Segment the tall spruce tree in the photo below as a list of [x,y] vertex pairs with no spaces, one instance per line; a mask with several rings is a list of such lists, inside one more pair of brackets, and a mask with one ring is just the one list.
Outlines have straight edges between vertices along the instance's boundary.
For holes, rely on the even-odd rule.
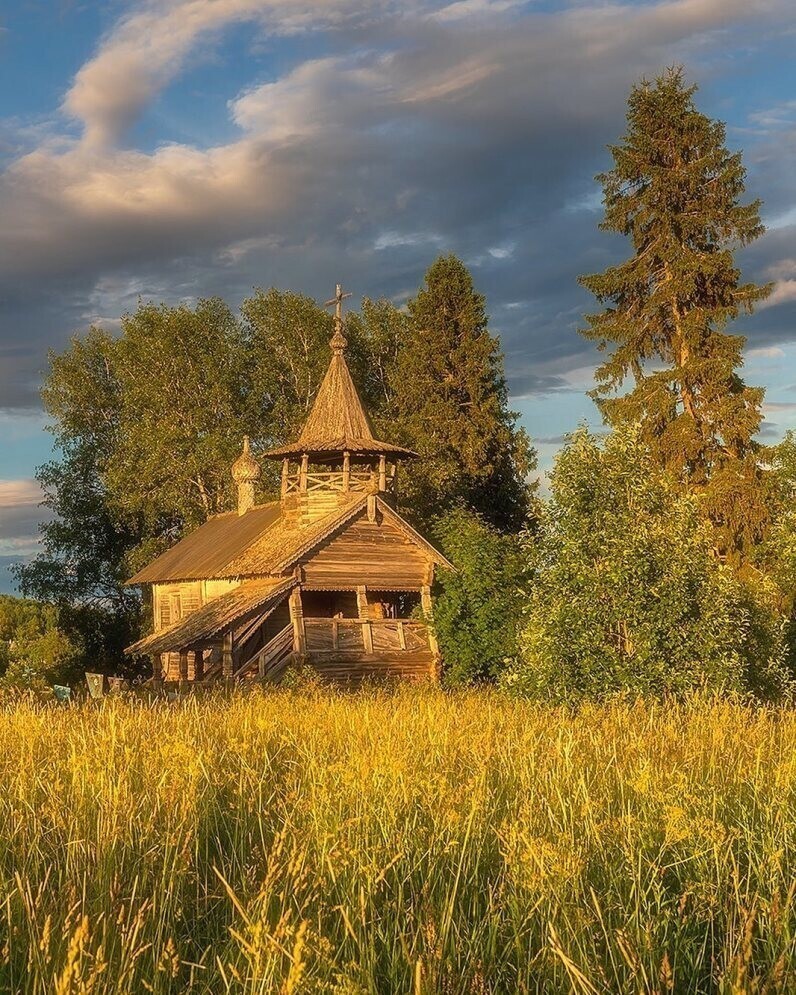
[[502,355],[497,339],[489,333],[484,297],[475,290],[467,267],[453,255],[438,257],[426,274],[424,284],[409,305],[410,322],[405,345],[398,354],[392,374],[393,388],[394,431],[421,456],[402,477],[403,501],[418,521],[425,523],[457,503],[463,503],[501,529],[519,529],[527,517],[533,492],[526,478],[535,465],[535,454],[524,431],[516,427],[516,415],[509,410]]
[[[673,68],[651,84],[645,81],[633,88],[628,102],[627,133],[617,145],[610,146],[614,167],[599,176],[604,190],[605,216],[600,228],[630,237],[634,251],[632,258],[601,273],[582,277],[580,282],[607,307],[587,317],[585,335],[611,354],[596,371],[597,387],[592,393],[606,422],[613,427],[637,422],[656,462],[676,475],[685,489],[703,492],[706,511],[717,527],[721,551],[736,556],[759,538],[767,518],[764,483],[755,436],[761,422],[762,389],[747,386],[738,374],[745,338],[722,331],[728,323],[766,297],[772,288],[743,282],[732,253],[763,234],[758,201],[742,204],[745,174],[740,153],[726,149],[724,125],[698,112],[693,99],[696,87],[686,85],[682,69]],[[634,383],[629,393],[617,394],[629,376]]]

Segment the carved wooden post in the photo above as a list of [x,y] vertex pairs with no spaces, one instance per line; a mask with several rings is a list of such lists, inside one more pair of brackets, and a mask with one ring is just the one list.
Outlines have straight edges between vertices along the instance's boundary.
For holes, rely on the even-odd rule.
[[369,617],[369,606],[366,586],[362,585],[357,587],[356,591],[358,618],[364,619]]
[[386,454],[381,454],[379,458],[379,491],[383,493],[386,489]]
[[222,679],[229,680],[232,678],[233,670],[233,632],[230,630],[224,633],[222,643]]
[[350,487],[350,452],[345,451],[343,455],[343,491],[348,494]]
[[307,488],[308,458],[308,454],[302,454],[300,474],[300,491],[306,494]]
[[284,499],[287,493],[289,470],[289,458],[285,457],[283,460],[281,480],[281,497]]
[[306,638],[300,588],[294,587],[290,594],[289,603],[290,618],[293,626],[293,651],[299,654],[304,655],[306,651]]

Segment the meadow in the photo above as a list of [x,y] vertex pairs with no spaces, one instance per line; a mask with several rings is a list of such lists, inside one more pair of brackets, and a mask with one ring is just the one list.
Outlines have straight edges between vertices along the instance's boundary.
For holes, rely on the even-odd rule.
[[18,993],[325,993],[786,992],[796,990],[796,713],[718,701],[590,706],[576,711],[556,710],[476,691],[458,694],[410,688],[349,695],[309,689],[208,696],[174,704],[113,700],[62,707],[20,703],[0,704],[0,991]]

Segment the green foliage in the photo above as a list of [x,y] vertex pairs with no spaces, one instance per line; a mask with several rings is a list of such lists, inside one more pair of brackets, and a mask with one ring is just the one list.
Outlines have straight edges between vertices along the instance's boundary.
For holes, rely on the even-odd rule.
[[233,485],[228,468],[240,450],[242,436],[251,428],[247,421],[243,339],[239,323],[224,302],[215,298],[199,301],[195,307],[145,304],[122,319],[122,336],[114,342],[114,370],[117,381],[119,420],[115,444],[106,463],[104,478],[110,503],[125,516],[140,516],[147,533],[157,533],[167,523],[178,522],[180,526],[200,524],[209,515],[224,510],[232,500]]
[[[242,306],[240,320],[217,298],[200,300],[195,307],[143,304],[123,318],[121,337],[94,328],[59,355],[54,354],[42,395],[60,454],[37,474],[56,519],[43,528],[43,552],[18,570],[23,592],[58,605],[60,624],[81,641],[93,667],[113,666],[140,627],[142,608],[138,594],[123,587],[130,574],[209,516],[235,505],[230,469],[246,433],[263,449],[296,437],[329,364],[330,314],[305,295],[273,289],[256,291]],[[523,434],[515,431],[507,408],[501,358],[494,339],[486,333],[482,298],[473,294],[469,274],[457,260],[439,263],[432,283],[436,294],[456,298],[469,285],[472,294],[456,345],[439,374],[463,383],[468,401],[457,386],[456,426],[440,451],[424,432],[422,411],[415,418],[410,402],[402,402],[402,425],[394,426],[396,394],[404,382],[395,369],[417,366],[408,354],[415,348],[427,349],[424,338],[410,335],[410,317],[387,301],[363,300],[361,312],[346,316],[347,360],[377,426],[389,440],[410,423],[418,435],[408,440],[422,450],[423,460],[404,475],[410,512],[428,497],[421,482],[432,478],[451,487],[451,499],[464,496],[502,522],[525,507],[527,489],[520,477],[533,460]],[[259,497],[268,498],[277,487],[277,467],[265,461]],[[455,344],[443,327],[440,346],[450,349]],[[419,316],[434,304],[421,295]],[[413,403],[425,406],[427,397],[415,391]],[[460,465],[458,452],[467,452],[467,465]],[[432,502],[425,510],[437,512],[442,504]],[[436,374],[426,363],[426,377]]]
[[439,257],[426,273],[423,287],[409,304],[410,321],[406,346],[399,352],[392,376],[394,426],[403,441],[421,456],[402,481],[402,496],[417,520],[426,523],[442,511],[462,502],[480,513],[488,521],[503,529],[519,529],[527,519],[533,491],[526,478],[535,465],[535,454],[524,431],[516,427],[516,415],[509,410],[502,356],[497,339],[489,333],[484,297],[475,291],[470,273],[460,260],[451,255]]
[[[767,524],[765,484],[759,466],[759,448],[752,439],[760,427],[763,389],[747,387],[736,371],[742,366],[743,337],[722,332],[728,323],[766,297],[772,288],[743,282],[732,255],[735,248],[755,240],[764,230],[759,217],[760,201],[741,204],[745,174],[740,155],[725,148],[725,126],[702,115],[693,104],[694,87],[685,86],[682,70],[673,69],[652,84],[645,82],[633,88],[628,102],[627,131],[620,144],[610,147],[614,167],[599,177],[604,189],[605,218],[600,228],[630,237],[635,253],[627,261],[580,280],[606,308],[587,317],[586,336],[611,353],[595,374],[599,384],[593,393],[605,421],[613,427],[639,423],[643,440],[650,446],[655,464],[671,471],[685,488],[704,492],[703,508],[716,526],[723,551],[738,557],[758,541]],[[629,376],[634,384],[628,393],[616,396]]]
[[668,477],[657,470],[655,458],[634,429],[613,432],[602,444],[582,429],[559,455],[551,481],[552,497],[541,518],[539,536],[527,549],[534,571],[534,584],[526,607],[519,663],[503,678],[506,688],[559,701],[624,692],[647,694],[680,693],[698,688],[733,690],[774,697],[787,687],[783,639],[784,618],[777,608],[775,587],[761,575],[748,585],[715,556],[715,536],[695,497],[682,494]]
[[0,688],[41,690],[54,681],[68,681],[77,677],[78,648],[58,626],[58,614],[55,607],[30,600],[0,595]]
[[41,526],[42,552],[16,570],[22,593],[55,606],[59,628],[81,647],[84,666],[99,669],[110,667],[121,658],[122,648],[131,642],[140,625],[141,605],[138,593],[124,588],[128,557],[141,541],[141,525],[110,507],[104,477],[109,460],[117,443],[121,408],[115,368],[115,341],[99,329],[91,329],[84,339],[76,338],[62,355],[50,354],[51,369],[42,393],[60,457],[39,468],[37,476],[46,495],[44,503],[56,517]]
[[454,572],[440,570],[434,607],[434,625],[445,664],[445,681],[451,685],[463,685],[485,679],[493,679],[517,651],[517,628],[522,604],[526,596],[527,560],[518,536],[502,534],[479,515],[464,508],[454,508],[435,521],[434,534],[441,548],[456,568]]
[[276,445],[297,435],[306,417],[329,362],[329,342],[333,332],[331,315],[306,295],[272,288],[266,291],[256,290],[252,297],[243,302],[241,309],[246,336],[247,355],[242,374],[249,383],[252,409],[259,423],[252,425],[252,436],[269,445]]

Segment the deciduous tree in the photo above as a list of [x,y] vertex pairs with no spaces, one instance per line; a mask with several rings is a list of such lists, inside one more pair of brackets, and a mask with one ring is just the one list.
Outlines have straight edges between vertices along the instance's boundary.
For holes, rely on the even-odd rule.
[[681,693],[697,689],[748,691],[772,698],[789,686],[783,635],[785,618],[778,605],[774,586],[760,575],[749,585],[713,555],[714,532],[702,513],[700,496],[683,493],[660,467],[636,428],[612,432],[603,444],[581,429],[559,455],[551,480],[551,498],[541,517],[538,537],[527,548],[534,577],[520,640],[520,660],[504,677],[506,687],[544,698],[569,701],[624,691],[637,694]]

